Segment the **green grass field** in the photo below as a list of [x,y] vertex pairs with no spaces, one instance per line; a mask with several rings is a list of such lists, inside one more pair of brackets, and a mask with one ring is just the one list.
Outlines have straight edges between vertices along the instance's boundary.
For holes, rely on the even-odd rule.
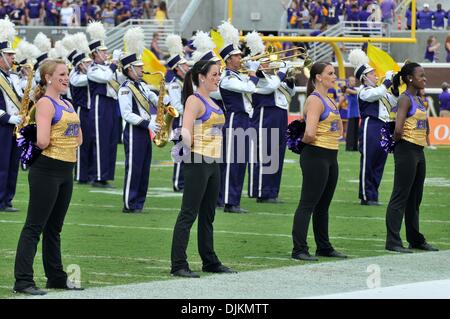
[[[62,234],[62,246],[64,267],[75,264],[80,266],[83,287],[94,287],[161,280],[170,280],[170,248],[173,227],[180,207],[181,195],[172,192],[171,181],[172,167],[169,163],[169,147],[154,150],[148,197],[143,214],[122,214],[122,188],[124,172],[123,146],[119,145],[118,163],[114,190],[99,190],[86,185],[75,185],[71,205]],[[301,174],[298,162],[298,156],[288,151],[284,168],[280,197],[284,204],[258,204],[244,194],[241,206],[250,210],[250,214],[226,214],[218,209],[215,222],[215,249],[222,262],[240,272],[294,265],[301,263],[289,258],[292,246],[291,231],[293,216],[300,196]],[[339,155],[340,177],[330,212],[330,237],[334,247],[354,258],[389,254],[384,249],[385,227],[384,218],[387,204],[392,190],[393,174],[393,157],[389,156],[380,190],[380,200],[385,205],[378,207],[359,206],[358,193],[359,153],[340,150]],[[427,167],[427,177],[421,211],[421,229],[428,241],[443,250],[450,250],[450,169],[450,148],[439,148],[435,150],[426,149]],[[14,205],[20,209],[20,213],[0,213],[0,298],[9,298],[14,296],[11,292],[15,251],[21,229],[25,220],[28,195],[27,173],[21,171]],[[192,232],[188,253],[191,268],[195,271],[201,271],[201,264],[197,249],[195,224]],[[35,263],[35,279],[38,286],[45,287],[40,246]],[[309,243],[311,253],[316,250],[310,227]]]

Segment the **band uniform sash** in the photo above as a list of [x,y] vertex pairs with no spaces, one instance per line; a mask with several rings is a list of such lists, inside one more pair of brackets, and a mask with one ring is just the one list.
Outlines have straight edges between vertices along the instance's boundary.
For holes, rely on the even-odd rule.
[[131,91],[133,95],[137,101],[140,106],[150,115],[150,105],[149,101],[145,98],[141,91],[133,84],[130,81],[129,83],[128,81],[127,86]]
[[0,86],[3,91],[8,95],[8,97],[13,103],[17,108],[19,111],[21,108],[21,103],[17,95],[12,88],[11,85],[3,75],[0,75]]

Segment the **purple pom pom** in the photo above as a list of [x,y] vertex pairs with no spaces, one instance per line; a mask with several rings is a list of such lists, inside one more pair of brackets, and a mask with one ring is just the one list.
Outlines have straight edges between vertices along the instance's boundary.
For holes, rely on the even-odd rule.
[[304,135],[306,127],[306,122],[302,120],[303,121],[297,120],[293,120],[288,126],[286,133],[287,145],[288,149],[295,153],[300,154],[305,144],[301,141]]
[[383,150],[387,153],[392,153],[395,147],[396,143],[393,138],[393,136],[395,128],[395,122],[386,122],[382,128],[381,129],[380,133],[381,135],[380,144]]
[[43,151],[34,144],[37,140],[37,129],[35,124],[29,124],[20,130],[21,137],[17,138],[17,144],[21,151],[20,159],[24,167],[30,167],[33,163],[38,157],[41,153]]

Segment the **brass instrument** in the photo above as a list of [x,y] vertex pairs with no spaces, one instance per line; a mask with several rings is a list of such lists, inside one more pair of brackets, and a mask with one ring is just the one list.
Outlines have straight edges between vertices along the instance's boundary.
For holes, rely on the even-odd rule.
[[[272,61],[276,61],[280,59],[279,55],[285,53],[296,50],[300,50],[301,52],[300,53],[295,55],[296,56],[304,55],[307,53],[306,52],[305,48],[301,47],[294,47],[289,49],[277,51],[273,51],[273,47],[269,47],[268,51],[264,53],[249,57],[249,56],[242,59],[241,60],[241,65],[244,65],[246,61],[253,60],[259,60],[264,58],[268,58]],[[287,58],[291,58],[294,56],[289,56],[291,57],[284,57]]]
[[153,140],[156,146],[161,147],[165,146],[169,140],[170,134],[172,127],[173,119],[179,117],[179,113],[173,106],[169,105],[164,105],[165,87],[165,83],[164,74],[161,72],[154,72],[149,75],[158,74],[162,77],[160,82],[159,95],[157,108],[156,121],[160,126],[160,130],[155,136]]
[[[30,67],[27,77],[27,82],[24,90],[20,108],[19,113],[23,120],[21,124],[15,126],[14,132],[17,137],[20,135],[20,130],[24,127],[29,124],[31,117],[32,113],[29,108],[30,98],[30,93],[32,89],[34,75],[33,68],[30,64],[25,64],[27,65],[23,65],[23,67]],[[32,120],[34,121],[34,116]],[[35,112],[34,110],[33,115]]]

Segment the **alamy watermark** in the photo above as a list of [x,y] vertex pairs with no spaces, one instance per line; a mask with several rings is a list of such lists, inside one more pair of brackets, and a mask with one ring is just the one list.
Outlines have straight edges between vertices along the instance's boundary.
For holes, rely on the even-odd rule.
[[377,264],[372,264],[368,266],[367,267],[366,272],[371,274],[367,277],[366,281],[367,287],[370,289],[378,288],[381,287],[381,269],[379,265]]
[[177,134],[189,138],[199,145],[213,144],[215,138],[222,139],[220,153],[213,157],[202,156],[197,153],[192,151],[190,147],[181,141],[176,144],[172,150],[172,157],[175,162],[194,163],[215,163],[246,164],[259,164],[263,174],[274,174],[279,170],[280,164],[280,143],[282,136],[286,132],[280,132],[280,128],[262,128],[258,129],[251,127],[246,129],[240,128],[226,128],[214,127],[204,130],[201,124],[196,121],[192,138],[189,131],[185,129],[181,129]]

